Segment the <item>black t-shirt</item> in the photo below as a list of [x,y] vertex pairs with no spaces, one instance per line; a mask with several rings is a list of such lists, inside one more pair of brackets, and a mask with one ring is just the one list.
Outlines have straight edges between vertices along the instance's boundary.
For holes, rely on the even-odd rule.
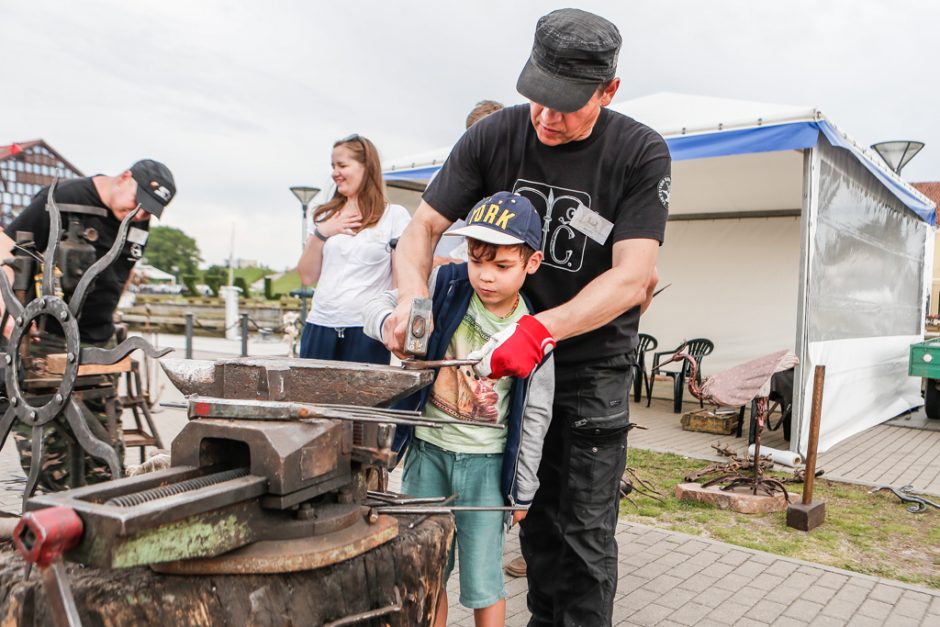
[[[668,209],[671,163],[667,145],[658,133],[630,118],[603,108],[589,138],[552,147],[540,143],[529,117],[530,105],[519,105],[493,113],[469,129],[455,145],[444,165],[423,195],[424,200],[449,220],[461,219],[483,197],[499,191],[511,191],[527,196],[545,220],[542,248],[545,258],[537,273],[527,278],[524,288],[538,311],[554,307],[571,299],[592,280],[612,267],[612,243],[626,239],[645,238],[663,241]],[[558,343],[556,362],[570,364],[631,352],[636,345],[639,307],[634,307],[603,327]],[[602,245],[567,224],[581,203],[614,224],[610,234]]]
[[[113,315],[131,270],[142,255],[149,233],[149,221],[131,223],[128,239],[120,255],[98,275],[91,290],[86,297],[79,321],[81,340],[85,342],[101,343],[110,339],[114,333]],[[107,218],[83,214],[81,218],[85,228],[94,228],[98,236],[93,243],[97,260],[103,257],[114,243],[121,223],[106,206],[98,194],[91,177],[61,182],[57,187],[55,198],[57,203],[83,205],[107,209]],[[15,239],[17,231],[33,231],[38,253],[43,254],[48,243],[50,222],[46,206],[48,188],[44,188],[4,231],[11,239]],[[62,213],[62,237],[68,228],[69,213]]]

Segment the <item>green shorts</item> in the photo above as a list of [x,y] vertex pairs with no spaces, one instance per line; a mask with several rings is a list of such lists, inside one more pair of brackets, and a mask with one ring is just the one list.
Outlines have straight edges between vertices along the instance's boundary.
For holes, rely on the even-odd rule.
[[[416,438],[408,450],[405,462],[401,492],[414,496],[447,496],[458,494],[455,505],[479,505],[504,506],[500,481],[503,454],[472,454],[451,452]],[[504,513],[499,511],[487,512],[455,512],[457,555],[459,562],[460,603],[467,608],[476,609],[489,607],[506,597],[502,567],[504,539]],[[454,550],[449,557],[446,578],[450,577],[454,564]]]

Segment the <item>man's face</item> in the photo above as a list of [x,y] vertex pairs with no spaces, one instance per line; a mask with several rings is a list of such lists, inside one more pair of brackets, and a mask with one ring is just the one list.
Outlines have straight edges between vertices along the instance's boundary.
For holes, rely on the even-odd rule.
[[562,113],[534,102],[530,101],[530,119],[541,143],[548,146],[555,146],[581,140],[589,137],[598,118],[602,107],[609,105],[619,86],[619,79],[615,78],[606,89],[596,91],[588,102],[579,110],[569,113]]
[[[120,175],[110,197],[108,204],[113,214],[119,221],[123,220],[125,216],[138,206],[137,195],[138,185],[128,170],[126,172]],[[134,217],[135,223],[149,219],[150,214],[142,209]]]

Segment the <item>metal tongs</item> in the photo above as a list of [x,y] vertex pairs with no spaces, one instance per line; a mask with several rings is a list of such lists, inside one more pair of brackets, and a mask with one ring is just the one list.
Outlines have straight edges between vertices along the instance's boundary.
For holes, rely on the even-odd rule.
[[426,369],[431,369],[445,367],[457,367],[467,365],[476,365],[481,360],[477,359],[454,359],[432,360],[421,360],[413,358],[409,358],[401,362],[401,367],[407,370]]

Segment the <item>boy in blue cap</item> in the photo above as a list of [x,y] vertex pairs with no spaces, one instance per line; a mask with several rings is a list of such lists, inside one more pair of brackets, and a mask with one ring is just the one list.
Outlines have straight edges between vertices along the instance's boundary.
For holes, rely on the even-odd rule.
[[[395,443],[400,456],[408,448],[401,491],[412,496],[459,496],[454,504],[500,506],[505,505],[529,505],[538,487],[537,470],[541,459],[543,439],[550,422],[554,388],[554,364],[549,354],[529,376],[481,380],[469,366],[439,369],[434,383],[405,400],[399,407],[422,410],[425,415],[466,421],[469,425],[448,425],[440,429],[424,428],[398,429]],[[471,358],[499,333],[512,332],[522,317],[535,311],[520,290],[527,276],[535,273],[541,262],[541,219],[528,199],[506,191],[480,200],[467,216],[467,225],[447,234],[467,237],[468,263],[439,266],[430,277],[429,286],[435,327],[429,341],[427,360]],[[460,561],[460,603],[474,610],[476,625],[503,625],[505,616],[505,591],[502,572],[504,518],[501,512],[455,512],[457,549]],[[365,305],[365,333],[381,341],[391,337],[391,330],[383,328],[397,301],[397,292],[391,291]],[[439,602],[435,625],[445,625],[447,604],[445,592]],[[474,421],[501,424],[506,429],[489,429],[473,426]],[[526,511],[513,513],[513,523],[523,519]],[[451,552],[447,573],[452,572],[454,557]]]

